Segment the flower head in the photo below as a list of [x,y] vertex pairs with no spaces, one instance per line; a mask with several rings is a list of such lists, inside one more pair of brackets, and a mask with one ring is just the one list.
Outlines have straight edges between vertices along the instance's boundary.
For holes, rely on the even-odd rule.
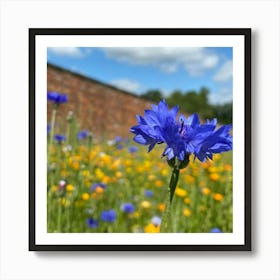
[[151,221],[152,224],[157,227],[158,226],[161,224],[161,218],[158,216],[154,216]]
[[66,141],[66,137],[63,135],[56,134],[55,136],[54,134],[54,140],[55,140],[59,143],[61,143],[65,141]]
[[47,124],[47,134],[49,134],[51,130],[51,125],[49,124]]
[[59,185],[58,183],[59,190],[63,190],[66,186],[66,184],[67,184],[65,180],[60,180]]
[[96,191],[96,189],[100,188],[104,189],[108,186],[102,183],[95,183],[91,185],[91,188],[90,186],[91,191]]
[[77,136],[78,140],[86,139],[87,138],[89,134],[87,130],[82,131],[78,132]]
[[126,213],[133,213],[135,210],[135,208],[133,204],[131,203],[123,203],[121,206],[121,210]]
[[152,197],[153,196],[153,192],[150,190],[145,190],[144,194],[145,194],[146,197]]
[[101,215],[101,219],[106,222],[110,222],[110,223],[115,221],[116,218],[116,214],[115,210],[111,209],[112,210],[107,210],[102,212]]
[[88,218],[86,221],[87,226],[90,228],[97,228],[99,224],[98,221],[92,218]]
[[128,151],[132,154],[137,152],[138,151],[138,147],[134,146],[129,146],[128,149]]
[[222,231],[218,228],[212,228],[210,232],[211,233],[222,233]]
[[116,142],[114,143],[118,143],[122,141],[123,140],[121,136],[116,136],[114,141]]
[[148,225],[144,227],[144,232],[147,233],[159,233],[160,229],[160,228],[159,226],[155,226],[155,225],[151,223],[149,224]]
[[198,115],[196,113],[187,118],[181,114],[177,121],[178,105],[169,110],[167,103],[163,100],[157,105],[152,105],[152,110],[144,110],[144,117],[137,115],[138,125],[131,127],[130,131],[135,134],[134,141],[140,144],[149,146],[148,151],[152,150],[156,144],[166,143],[166,147],[162,155],[166,156],[171,165],[174,165],[176,157],[181,163],[180,168],[184,167],[188,164],[189,156],[190,154],[194,154],[196,158],[203,162],[208,158],[212,159],[213,154],[228,151],[232,149],[232,137],[229,133],[232,127],[231,125],[222,126],[216,131],[217,119],[207,120],[205,124],[201,124]]
[[58,93],[59,92],[54,92],[48,91],[47,94],[47,100],[54,103],[55,104],[59,105],[60,104],[65,103],[69,100],[68,99],[67,95]]

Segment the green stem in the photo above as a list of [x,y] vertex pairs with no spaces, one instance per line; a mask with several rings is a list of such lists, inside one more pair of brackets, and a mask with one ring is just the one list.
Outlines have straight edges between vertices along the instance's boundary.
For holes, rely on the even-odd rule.
[[67,125],[66,138],[66,143],[69,144],[70,140],[70,124],[68,121]]
[[62,201],[60,197],[59,202],[58,208],[57,219],[57,232],[61,232],[61,224],[62,208]]
[[172,202],[175,190],[178,182],[180,170],[177,166],[175,166],[172,173],[168,189],[168,195],[166,199],[165,205],[165,209],[163,215],[161,223],[160,231],[161,233],[165,233],[168,232],[168,221],[171,211]]
[[49,148],[48,157],[52,148],[53,139],[54,135],[54,128],[55,124],[56,112],[57,111],[55,106],[54,106],[52,111],[51,122],[50,138]]

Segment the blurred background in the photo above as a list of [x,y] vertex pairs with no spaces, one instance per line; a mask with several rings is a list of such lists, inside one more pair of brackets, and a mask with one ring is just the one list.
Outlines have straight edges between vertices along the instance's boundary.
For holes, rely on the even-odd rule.
[[[211,119],[216,117],[220,124],[232,123],[232,48],[128,48],[101,48],[55,47],[48,49],[48,90],[67,94],[69,101],[58,112],[57,127],[65,127],[65,117],[69,111],[73,112],[79,121],[79,130],[88,129],[100,137],[129,136],[128,128],[135,123],[135,115],[143,113],[144,109],[150,108],[150,103],[157,103],[164,98],[170,106],[179,105],[180,112],[187,115],[197,112],[202,119]],[[51,108],[48,108],[48,123],[50,120],[50,114]]]

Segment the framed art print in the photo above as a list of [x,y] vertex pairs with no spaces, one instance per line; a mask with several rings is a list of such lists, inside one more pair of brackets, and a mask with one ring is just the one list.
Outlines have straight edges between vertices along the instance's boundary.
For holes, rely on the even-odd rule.
[[100,250],[155,251],[251,251],[251,29],[235,29],[29,29],[29,175],[29,251],[63,250],[96,251]]

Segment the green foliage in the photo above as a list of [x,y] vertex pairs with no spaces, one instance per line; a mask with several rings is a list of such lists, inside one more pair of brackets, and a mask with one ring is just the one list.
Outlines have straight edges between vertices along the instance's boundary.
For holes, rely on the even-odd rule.
[[145,93],[140,96],[145,99],[153,102],[157,102],[161,100],[162,98],[163,100],[163,96],[161,92],[160,91],[160,90],[155,89],[153,90],[149,90]]
[[[171,93],[171,95],[166,98],[167,103],[172,107],[178,105],[180,106],[180,111],[187,114],[192,114],[196,112],[204,119],[210,119],[217,118],[219,122],[225,124],[232,123],[232,103],[228,103],[221,105],[214,105],[209,103],[209,90],[203,86],[197,93],[194,89],[185,93],[179,90],[176,90]],[[163,98],[163,94],[158,90],[150,90],[145,93],[141,95],[141,97],[157,104]]]

